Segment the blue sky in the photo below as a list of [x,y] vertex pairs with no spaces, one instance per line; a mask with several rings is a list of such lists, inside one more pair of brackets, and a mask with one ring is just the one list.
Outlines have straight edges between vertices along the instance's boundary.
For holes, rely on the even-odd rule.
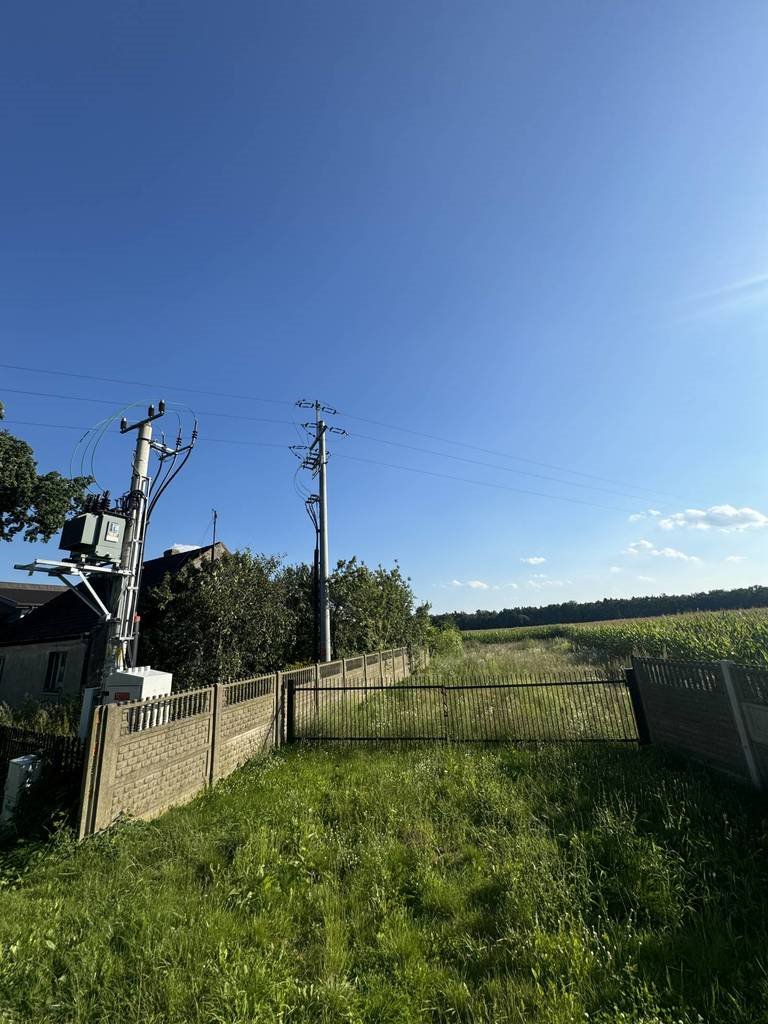
[[[340,410],[329,471],[331,555],[401,565],[436,611],[765,583],[768,489],[765,469],[768,276],[768,74],[764,65],[768,7],[762,3],[405,3],[164,3],[17,4],[5,11],[0,53],[3,159],[0,165],[0,391],[10,429],[31,441],[42,468],[68,472],[78,433],[127,403],[164,399],[198,411],[202,438],[187,468],[157,509],[149,551],[210,540],[211,508],[218,508],[224,542],[301,560],[311,557],[311,528],[294,486],[295,399],[316,396]],[[96,450],[99,482],[118,493],[129,478],[130,442],[112,430]],[[12,564],[56,551],[15,541],[0,552],[1,578],[14,578]],[[44,369],[148,383],[138,386],[62,377]]]

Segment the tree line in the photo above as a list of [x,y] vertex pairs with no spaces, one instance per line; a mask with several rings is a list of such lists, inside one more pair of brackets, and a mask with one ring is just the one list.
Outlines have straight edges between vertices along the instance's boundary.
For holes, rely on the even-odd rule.
[[625,598],[609,598],[588,602],[569,601],[539,607],[527,606],[503,609],[499,611],[478,610],[474,612],[456,612],[433,616],[433,621],[440,627],[454,625],[461,630],[504,628],[519,626],[561,624],[659,616],[687,612],[727,610],[768,607],[768,587],[755,585],[750,587],[727,590],[719,589],[685,595],[663,595]]

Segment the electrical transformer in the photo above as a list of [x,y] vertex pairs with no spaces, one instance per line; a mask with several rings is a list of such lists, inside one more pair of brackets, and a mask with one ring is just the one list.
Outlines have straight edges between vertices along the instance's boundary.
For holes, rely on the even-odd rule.
[[109,561],[116,564],[120,562],[126,522],[125,518],[109,513],[97,513],[87,512],[76,516],[65,523],[62,531],[59,548],[76,554],[88,556],[98,561]]

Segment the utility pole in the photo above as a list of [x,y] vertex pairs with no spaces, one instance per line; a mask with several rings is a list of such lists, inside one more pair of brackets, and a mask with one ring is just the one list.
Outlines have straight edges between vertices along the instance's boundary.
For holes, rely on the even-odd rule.
[[127,575],[117,577],[113,582],[111,608],[116,612],[108,623],[106,648],[102,676],[105,681],[114,671],[124,668],[128,661],[131,642],[135,633],[135,618],[138,601],[147,523],[147,514],[150,484],[149,461],[152,448],[152,422],[165,414],[165,403],[160,401],[157,412],[150,404],[147,417],[129,425],[124,417],[119,428],[122,435],[137,429],[137,438],[132,467],[131,485],[127,497],[128,522],[121,554],[120,567],[127,571]]
[[216,509],[212,509],[213,525],[213,529],[211,553],[211,563],[213,566],[215,559],[216,536],[217,530],[217,524],[218,514]]
[[[317,401],[300,400],[296,403],[299,408],[312,408],[315,412],[315,424],[302,424],[307,430],[314,429],[314,438],[308,448],[293,446],[293,451],[306,450],[307,454],[302,460],[302,468],[310,469],[314,477],[318,477],[319,493],[307,499],[307,508],[316,530],[316,547],[315,564],[319,570],[317,577],[317,598],[316,629],[318,661],[329,662],[332,656],[330,626],[330,613],[328,587],[329,565],[327,476],[328,455],[326,438],[328,433],[347,434],[343,430],[328,425],[321,417],[321,413],[335,414],[336,410]],[[318,504],[319,515],[315,518],[312,506]]]
[[[112,507],[108,491],[87,497],[83,510],[64,523],[59,547],[72,555],[64,560],[36,559],[33,563],[15,565],[31,574],[38,572],[59,579],[88,606],[105,628],[106,637],[100,687],[87,688],[92,700],[99,702],[106,693],[106,683],[111,674],[127,666],[136,667],[139,625],[137,611],[146,534],[150,516],[159,499],[187,462],[198,438],[196,420],[189,444],[182,444],[181,428],[174,447],[166,446],[164,434],[160,442],[152,440],[152,422],[165,414],[165,403],[160,400],[157,411],[150,404],[146,417],[130,425],[124,417],[120,425],[121,435],[136,429],[137,437],[133,460],[130,489]],[[161,464],[168,464],[164,475],[159,472],[156,489],[150,486],[149,465],[151,451],[157,452]],[[88,725],[91,703],[81,719],[81,737]],[[105,587],[94,588],[91,580],[104,579]]]

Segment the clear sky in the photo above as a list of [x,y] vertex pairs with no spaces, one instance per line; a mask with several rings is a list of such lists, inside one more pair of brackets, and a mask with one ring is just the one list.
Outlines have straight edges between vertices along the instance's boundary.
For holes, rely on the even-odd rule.
[[[33,444],[42,469],[67,471],[79,432],[128,403],[165,399],[197,410],[202,440],[153,519],[148,552],[209,541],[213,506],[224,542],[299,560],[311,558],[312,530],[294,486],[295,399],[318,397],[340,410],[329,469],[331,556],[400,565],[437,611],[768,583],[766,443],[768,264],[768,5],[762,2],[588,3],[428,0],[202,3],[190,0],[49,3],[7,5],[0,35],[0,360],[0,389],[9,428]],[[131,442],[112,429],[96,450],[98,482],[118,493],[128,484]],[[55,549],[14,542],[0,550],[0,577],[12,580],[14,561],[55,556]],[[88,381],[43,370],[143,382],[149,386]]]

